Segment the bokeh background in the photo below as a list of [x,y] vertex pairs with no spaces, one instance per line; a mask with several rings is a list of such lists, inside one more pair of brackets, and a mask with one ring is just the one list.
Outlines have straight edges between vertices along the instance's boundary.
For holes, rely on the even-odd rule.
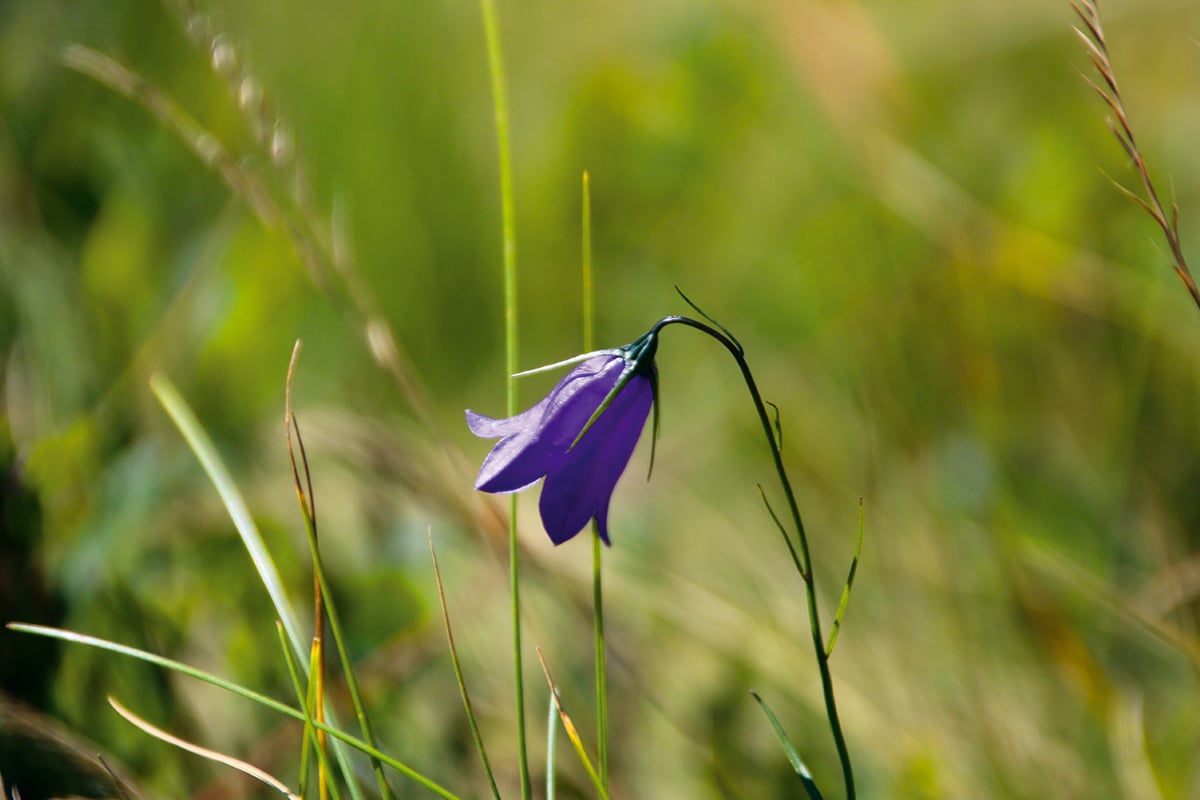
[[[785,450],[812,539],[826,626],[852,554],[862,496],[867,536],[854,593],[832,667],[864,798],[1200,798],[1197,596],[1200,591],[1200,316],[1172,272],[1158,229],[1110,180],[1135,181],[1082,74],[1090,70],[1067,2],[981,0],[514,3],[499,8],[508,69],[520,275],[521,364],[533,367],[580,351],[580,179],[591,171],[598,342],[622,345],[664,314],[685,312],[676,284],[742,338],[765,395],[780,406]],[[269,603],[216,492],[147,385],[154,372],[172,380],[216,442],[301,607],[312,583],[283,437],[284,378],[294,339],[304,340],[293,392],[312,463],[324,548],[383,747],[469,797],[487,793],[461,711],[437,610],[427,534],[437,543],[464,666],[506,797],[516,786],[502,505],[474,495],[473,470],[490,445],[468,435],[462,409],[504,409],[500,217],[495,138],[482,22],[476,3],[199,2],[193,12],[149,0],[0,1],[0,465],[0,618],[58,625],[158,651],[290,699]],[[613,548],[606,555],[615,796],[792,798],[801,791],[750,690],[772,704],[831,798],[841,794],[807,633],[803,594],[754,485],[775,489],[760,431],[733,364],[713,343],[676,327],[660,347],[663,423],[652,481],[644,440],[612,504]],[[0,631],[0,680],[45,736],[75,736],[112,754],[152,796],[266,797],[261,788],[140,734],[108,709],[106,694],[183,736],[252,760],[294,784],[299,727],[217,691],[118,657]],[[1200,262],[1200,6],[1172,0],[1115,0],[1101,9],[1132,121],[1162,190],[1178,199],[1185,249]],[[591,742],[590,543],[549,546],[531,492],[521,503],[530,724],[535,772],[542,774],[546,692],[531,648],[541,646]],[[88,58],[74,43],[111,58],[152,86],[133,99],[70,66]],[[206,133],[175,131],[147,108],[148,91],[169,99]],[[564,741],[559,796],[591,796]],[[0,771],[13,783],[26,745],[11,736]],[[541,376],[520,384],[527,403],[554,381]]]

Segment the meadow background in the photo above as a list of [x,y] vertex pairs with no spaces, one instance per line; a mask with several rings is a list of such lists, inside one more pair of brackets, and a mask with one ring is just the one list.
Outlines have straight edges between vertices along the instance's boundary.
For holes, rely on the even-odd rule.
[[[785,449],[811,539],[827,625],[853,551],[860,495],[866,503],[866,546],[832,670],[864,798],[1200,798],[1197,597],[1200,593],[1200,315],[1173,274],[1157,228],[1110,180],[1135,181],[1081,72],[1090,71],[1067,2],[954,0],[546,4],[518,0],[499,7],[511,105],[520,288],[521,364],[530,368],[580,351],[580,174],[591,171],[598,343],[627,344],[663,314],[685,312],[676,284],[741,338],[765,396],[780,405]],[[294,339],[304,340],[293,398],[312,461],[324,550],[383,748],[470,797],[487,793],[458,700],[438,613],[426,535],[436,540],[466,675],[506,797],[516,787],[503,506],[473,493],[474,470],[490,445],[467,433],[463,408],[499,415],[504,406],[500,218],[494,123],[480,10],[474,2],[198,2],[203,24],[152,0],[0,1],[0,466],[0,618],[59,625],[163,653],[291,699],[268,600],[213,488],[147,385],[154,372],[170,377],[218,445],[302,608],[312,581],[283,438],[283,382]],[[606,565],[614,794],[640,798],[799,797],[799,785],[749,690],[768,699],[831,798],[841,791],[806,630],[803,594],[754,485],[774,486],[766,449],[732,362],[711,342],[676,327],[659,350],[663,423],[651,482],[645,440],[615,495]],[[270,768],[293,785],[300,727],[208,687],[114,656],[0,630],[0,688],[114,754],[154,797],[267,797],[260,787],[143,736],[108,709],[106,693],[174,732]],[[1185,250],[1200,262],[1200,4],[1165,0],[1112,0],[1101,7],[1123,95],[1159,186],[1179,201]],[[541,775],[546,696],[532,647],[541,645],[586,736],[591,733],[590,543],[548,544],[531,493],[521,500],[531,758]],[[284,227],[263,225],[254,196],[234,189],[145,108],[63,64],[72,42],[112,56],[167,93],[278,198],[299,172],[351,278],[306,264]],[[592,796],[563,742],[559,797]],[[364,331],[372,318],[395,331],[396,353],[370,347]],[[235,95],[249,75],[267,98],[243,110]],[[554,382],[542,375],[520,385],[525,406]]]

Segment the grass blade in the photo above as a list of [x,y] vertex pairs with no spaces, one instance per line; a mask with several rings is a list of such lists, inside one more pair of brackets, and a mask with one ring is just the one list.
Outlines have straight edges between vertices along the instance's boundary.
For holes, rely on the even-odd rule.
[[752,695],[767,717],[793,768],[802,781],[810,800],[823,800],[822,795],[815,783],[810,772],[797,752],[784,731],[775,714],[756,692],[751,691]]
[[601,800],[609,800],[609,795],[587,753],[577,728],[569,715],[564,709],[557,689],[540,649],[536,650],[550,691],[552,703],[557,712],[564,729]]
[[840,631],[843,619],[848,603],[860,558],[864,537],[864,503],[860,497],[859,508],[858,533],[856,547],[836,613],[832,624],[830,634],[825,651],[827,658],[831,656]]
[[38,625],[14,622],[6,624],[8,629],[88,646],[127,656],[177,672],[218,687],[301,722],[311,721],[313,726],[355,749],[382,762],[447,800],[460,800],[457,796],[413,768],[333,725],[314,720],[304,712],[258,692],[178,661],[104,639],[66,630]]
[[439,600],[454,672],[472,735],[479,755],[487,776],[494,798],[500,800],[500,795],[486,751],[465,683],[454,640],[439,567],[430,530],[429,542]]
[[[291,384],[301,344],[298,339],[295,344],[287,375],[285,395],[285,433],[296,493],[301,510],[313,565],[315,610],[314,615],[313,659],[309,674],[315,676],[313,683],[315,688],[314,715],[318,723],[325,720],[323,639],[324,621],[327,617],[358,723],[364,739],[373,747],[377,746],[362,697],[353,664],[345,645],[336,604],[328,585],[318,542],[315,497],[308,461],[298,421],[292,412],[291,399]],[[371,764],[383,800],[393,800],[394,795],[387,781],[380,763],[372,758]],[[318,737],[318,745],[323,748],[325,743],[323,734]],[[324,771],[319,777],[324,787]],[[299,466],[296,457],[297,448],[300,454]],[[301,479],[301,466],[303,470],[303,483]],[[295,447],[292,437],[295,432]]]
[[[517,388],[514,376],[518,370],[518,286],[516,228],[508,110],[505,73],[498,18],[494,0],[480,0],[492,94],[497,141],[502,227],[507,412],[510,417],[517,413]],[[523,800],[529,800],[533,795],[528,764],[525,721],[518,538],[517,533],[517,494],[509,497],[509,554],[514,674],[514,701],[516,716],[518,758]]]
[[[603,550],[598,524],[593,520],[593,621],[595,688],[599,773],[602,782],[607,789],[608,783],[608,741],[609,737],[605,629],[604,625],[602,572]],[[584,351],[591,351],[594,347],[594,283],[591,252],[591,221],[590,176],[586,170],[582,178],[582,306]]]
[[557,728],[558,724],[557,715],[557,708],[554,698],[550,696],[549,703],[547,738],[546,787],[546,800],[555,800],[556,794],[556,788],[555,784],[556,774],[555,764],[556,760]]
[[[323,747],[319,746],[317,731],[314,726],[309,704],[306,700],[306,694],[300,668],[288,645],[282,625],[277,622],[276,627],[282,652],[286,663],[296,696],[305,717],[304,746],[302,751],[299,793],[302,797],[306,795],[305,790],[306,777],[308,773],[307,760],[309,751],[315,751],[319,762],[327,764],[327,756]],[[334,800],[340,800],[340,793],[335,782],[330,782],[329,787]]]
[[[211,440],[171,381],[164,374],[156,373],[150,379],[151,390],[178,428],[214,485],[243,542],[275,608],[277,618],[281,621],[293,650],[298,658],[304,658],[309,652],[301,637],[297,620],[279,574],[243,499]],[[336,746],[335,751],[352,798],[362,800],[347,753],[341,746]],[[328,713],[329,720],[335,727],[338,721],[332,713]]]
[[765,507],[788,549],[795,567],[802,579],[808,580],[809,574],[805,566],[801,561],[793,543],[783,524],[771,505],[761,484],[756,484]]
[[166,376],[160,373],[151,376],[150,385],[156,397],[178,428],[214,485],[245,546],[281,621],[294,651],[299,655],[307,652],[292,605],[288,598],[278,571],[264,543],[245,502],[219,456],[213,443],[173,384]]
[[111,707],[127,721],[148,735],[185,751],[236,770],[263,783],[292,800],[299,800],[299,796],[291,791],[286,785],[269,773],[247,762],[177,737],[155,726],[128,709],[113,697],[109,695],[108,700]]

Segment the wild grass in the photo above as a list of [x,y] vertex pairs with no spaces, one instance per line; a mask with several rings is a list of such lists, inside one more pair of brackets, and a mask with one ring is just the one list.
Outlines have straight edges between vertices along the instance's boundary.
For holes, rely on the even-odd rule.
[[[676,336],[661,348],[663,427],[649,484],[640,451],[614,498],[614,546],[599,563],[583,540],[552,549],[528,500],[513,514],[469,489],[483,446],[462,427],[463,407],[504,408],[499,376],[517,371],[501,332],[520,292],[521,368],[576,351],[587,307],[599,346],[627,341],[678,306],[676,283],[739,334],[786,434],[781,444],[816,553],[810,574],[824,629],[839,636],[829,663],[861,797],[1191,797],[1198,791],[1195,468],[1198,336],[1186,232],[1197,200],[1195,11],[1175,3],[1109,4],[1078,3],[1079,46],[1068,5],[931,3],[918,15],[889,3],[605,6],[588,11],[504,5],[491,25],[504,46],[512,163],[503,202],[485,29],[476,6],[106,3],[74,9],[34,1],[13,3],[0,21],[0,335],[3,351],[4,534],[0,543],[0,617],[70,629],[185,664],[290,705],[274,711],[118,655],[64,644],[47,659],[27,633],[0,637],[0,682],[116,754],[155,796],[253,796],[250,782],[146,736],[115,715],[105,699],[115,695],[157,728],[265,770],[295,789],[307,738],[310,757],[357,716],[345,676],[356,674],[378,753],[459,796],[540,796],[797,797],[797,760],[831,798],[841,791],[800,587],[754,486],[772,481],[754,418],[716,350]],[[343,725],[321,727],[304,680],[313,612],[295,603],[292,671],[269,630],[285,598],[307,595],[315,575],[279,426],[289,354],[296,337],[307,343],[291,397],[305,435],[313,482],[295,481],[321,508],[320,558],[348,664],[328,663],[324,693]],[[221,496],[148,387],[151,374],[168,375],[218,453],[240,506]],[[588,169],[594,305],[579,302],[580,175]],[[278,570],[278,592],[266,592],[236,530],[255,530]],[[520,563],[521,653],[544,655],[547,672],[513,664],[511,573]],[[549,710],[577,736],[557,743],[531,724],[522,755],[517,720]],[[382,792],[367,760],[351,756],[357,792]],[[595,704],[597,652],[606,654],[608,709]],[[593,597],[603,568],[604,639],[597,648]],[[519,234],[523,272],[506,277],[500,265]],[[839,601],[850,562],[859,564],[844,627]],[[1080,72],[1095,84],[1112,126],[1106,131]],[[792,741],[785,752],[752,690]],[[0,752],[3,788],[13,795],[14,773]],[[549,385],[525,378],[529,399]]]

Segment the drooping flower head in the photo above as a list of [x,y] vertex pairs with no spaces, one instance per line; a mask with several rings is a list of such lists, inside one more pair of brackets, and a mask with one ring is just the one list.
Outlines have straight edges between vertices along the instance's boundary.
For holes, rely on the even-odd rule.
[[592,353],[567,362],[580,361],[537,405],[509,419],[495,419],[467,410],[468,428],[480,438],[500,438],[483,462],[474,487],[489,493],[519,492],[545,477],[539,508],[545,530],[556,545],[571,539],[594,517],[601,540],[610,545],[607,522],[609,504],[617,482],[628,463],[656,398],[657,372],[653,361],[658,339],[655,331],[626,347]]

